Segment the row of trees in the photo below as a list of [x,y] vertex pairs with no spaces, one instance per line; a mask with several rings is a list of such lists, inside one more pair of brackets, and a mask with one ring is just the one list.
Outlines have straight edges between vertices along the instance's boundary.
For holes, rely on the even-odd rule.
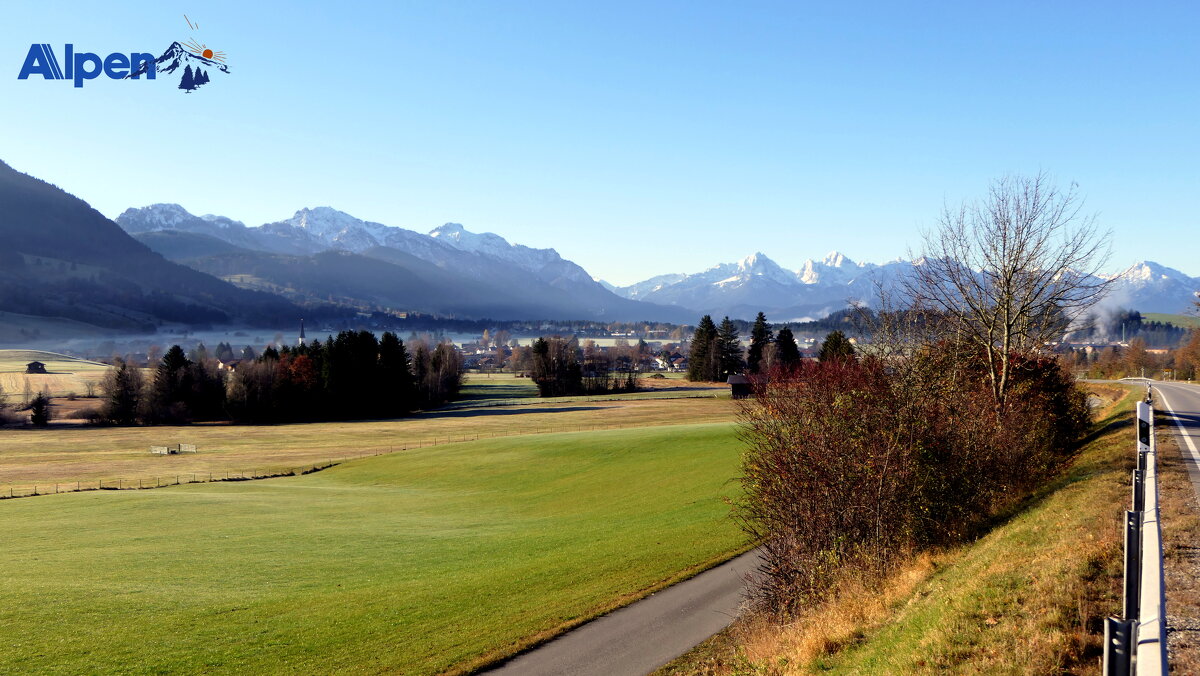
[[1151,349],[1141,337],[1134,338],[1125,346],[1116,345],[1094,350],[1075,349],[1070,356],[1072,364],[1089,378],[1104,379],[1116,379],[1124,377],[1159,377],[1168,376],[1177,380],[1197,379],[1200,374],[1200,329],[1193,329],[1184,334],[1177,347],[1169,349]]
[[[753,375],[767,372],[776,367],[785,370],[793,368],[801,362],[801,353],[791,329],[785,325],[775,334],[768,323],[764,314],[759,311],[750,332],[750,345],[743,351],[738,330],[734,322],[726,316],[718,328],[709,314],[702,317],[693,335],[690,348],[688,379],[694,381],[725,382],[730,375],[742,373]],[[819,350],[818,358],[823,361],[854,357],[854,347],[843,332],[836,330],[829,333]]]
[[170,348],[156,366],[151,382],[146,383],[141,369],[120,360],[101,382],[104,402],[99,414],[100,422],[122,425],[144,424],[169,424],[230,419],[239,422],[279,422],[394,417],[449,401],[457,395],[461,382],[461,356],[448,342],[431,346],[419,341],[410,353],[399,337],[389,332],[378,339],[368,331],[344,331],[326,341],[277,350],[268,347],[259,358],[241,363],[234,372],[218,369],[216,359],[189,359],[178,345]]
[[585,394],[597,394],[634,391],[638,389],[638,377],[637,362],[627,355],[595,349],[581,350],[575,337],[550,336],[536,339],[528,352],[530,376],[538,387],[540,396],[563,396]]

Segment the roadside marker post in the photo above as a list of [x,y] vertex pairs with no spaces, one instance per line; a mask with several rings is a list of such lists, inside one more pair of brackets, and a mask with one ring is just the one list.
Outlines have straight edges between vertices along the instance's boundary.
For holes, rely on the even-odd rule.
[[1158,498],[1156,445],[1153,430],[1152,392],[1148,387],[1145,401],[1138,402],[1136,412],[1136,468],[1132,473],[1131,510],[1125,511],[1124,582],[1123,611],[1121,617],[1106,617],[1102,671],[1107,676],[1139,674],[1165,674],[1167,669],[1165,592]]

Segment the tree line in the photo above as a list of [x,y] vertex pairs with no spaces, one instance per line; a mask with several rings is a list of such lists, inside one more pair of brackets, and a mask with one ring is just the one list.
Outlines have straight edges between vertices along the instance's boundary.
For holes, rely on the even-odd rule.
[[190,360],[178,344],[166,351],[147,383],[141,369],[120,359],[106,374],[100,386],[104,402],[97,415],[97,422],[116,425],[167,424],[225,420],[250,423],[297,422],[395,417],[454,400],[461,386],[462,360],[454,346],[444,342],[431,346],[421,341],[413,345],[412,353],[394,333],[386,332],[379,338],[369,331],[344,331],[324,342],[281,348],[268,347],[256,359],[243,361],[233,370],[219,368],[217,360],[205,357]]
[[[741,374],[754,375],[764,373],[772,369],[787,371],[795,368],[800,364],[802,356],[793,333],[787,325],[780,328],[777,334],[773,332],[763,312],[759,312],[750,330],[750,342],[748,348],[743,350],[737,325],[726,316],[718,327],[710,315],[704,315],[700,320],[690,342],[688,362],[688,379],[693,381],[724,382],[732,375]],[[834,330],[827,335],[818,352],[818,360],[825,361],[845,358],[854,355],[854,346],[841,330]]]
[[539,395],[544,397],[630,392],[638,390],[638,376],[637,361],[625,352],[601,351],[592,344],[590,349],[581,349],[575,337],[550,336],[541,337],[534,341],[528,352],[530,376],[539,389]]

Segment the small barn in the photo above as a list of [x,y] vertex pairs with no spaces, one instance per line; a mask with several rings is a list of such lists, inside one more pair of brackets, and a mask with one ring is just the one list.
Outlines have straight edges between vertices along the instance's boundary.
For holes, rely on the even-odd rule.
[[735,374],[728,377],[726,382],[730,385],[731,395],[733,399],[745,399],[751,395],[751,386],[749,378],[745,375]]
[[44,363],[37,361],[31,361],[27,365],[25,374],[47,374],[46,367]]

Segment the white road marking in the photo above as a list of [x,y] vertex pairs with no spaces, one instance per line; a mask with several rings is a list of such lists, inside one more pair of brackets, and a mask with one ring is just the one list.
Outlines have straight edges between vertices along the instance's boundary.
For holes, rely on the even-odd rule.
[[1194,462],[1200,467],[1200,455],[1191,437],[1167,399],[1164,389],[1160,388],[1155,392],[1162,400],[1167,409],[1171,413],[1180,436],[1186,444]]

